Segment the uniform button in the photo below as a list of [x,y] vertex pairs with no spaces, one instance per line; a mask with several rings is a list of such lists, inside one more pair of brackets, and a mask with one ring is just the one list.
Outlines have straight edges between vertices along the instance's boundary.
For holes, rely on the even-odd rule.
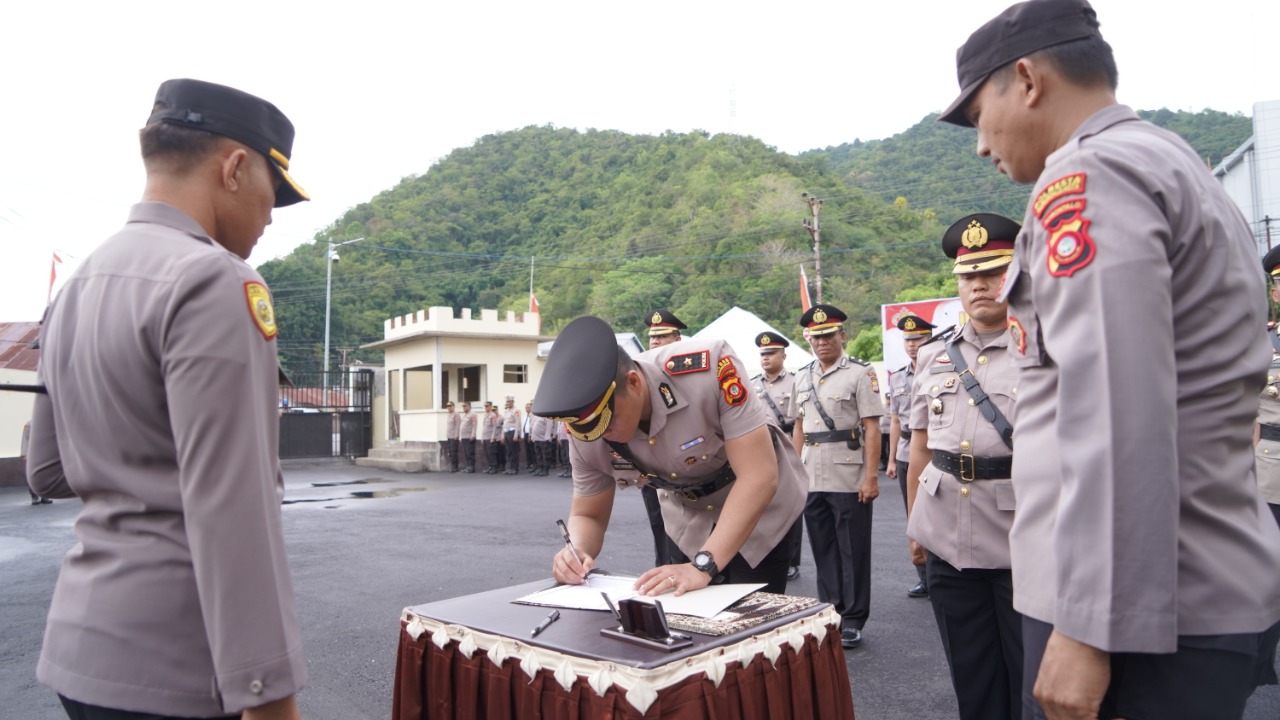
[[977,358],[977,362],[981,365],[985,364],[989,361],[988,360],[987,356],[983,355],[981,355]]
[[1265,455],[1269,455],[1269,450],[1265,449],[1264,448],[1263,454]]
[[670,476],[671,480],[672,478],[673,480],[678,478],[678,474],[676,473],[671,473]]
[[969,494],[969,489],[966,485],[966,487],[962,487],[960,490],[960,495],[966,498]]
[[263,690],[263,683],[259,680],[253,680],[250,684],[249,688],[251,693],[255,695],[260,695]]
[[714,505],[707,505],[706,508],[707,511],[713,511],[714,509]]
[[931,389],[931,393],[937,393],[939,390],[939,386],[934,385]]
[[970,442],[966,440],[960,443],[960,449],[963,451],[968,451],[971,447]]
[[821,379],[820,378],[819,384],[824,384],[825,382],[825,378]]
[[701,458],[704,461],[708,460],[708,456],[706,455],[702,455]]
[[975,402],[973,398],[970,398],[968,401],[968,405],[970,406],[974,406],[975,404]]
[[656,444],[656,438],[651,438],[649,439],[649,443],[652,447],[652,445]]
[[1012,390],[1012,393],[1016,395],[1017,391],[1017,389],[1015,386]]

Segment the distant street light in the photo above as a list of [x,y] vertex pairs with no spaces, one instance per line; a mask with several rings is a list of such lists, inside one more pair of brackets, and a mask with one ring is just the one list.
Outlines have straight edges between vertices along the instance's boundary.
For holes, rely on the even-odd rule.
[[332,272],[333,263],[340,261],[335,248],[364,240],[364,236],[357,238],[337,243],[329,241],[326,256],[326,266],[327,270],[326,293],[324,351],[323,369],[324,373],[324,386],[328,387],[331,300]]

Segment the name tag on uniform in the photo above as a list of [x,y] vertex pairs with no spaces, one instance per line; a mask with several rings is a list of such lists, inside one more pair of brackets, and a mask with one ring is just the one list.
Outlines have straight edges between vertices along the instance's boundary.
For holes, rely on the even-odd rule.
[[635,464],[628,462],[621,462],[615,461],[611,463],[612,467],[615,471],[631,471],[635,470]]

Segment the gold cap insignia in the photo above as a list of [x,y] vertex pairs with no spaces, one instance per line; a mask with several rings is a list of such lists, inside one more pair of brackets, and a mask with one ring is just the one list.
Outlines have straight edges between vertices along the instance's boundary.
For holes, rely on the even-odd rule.
[[824,310],[818,309],[813,313],[812,320],[816,323],[822,323],[826,321],[828,317]]
[[915,330],[917,326],[916,322],[912,319],[909,318],[904,321],[903,326],[904,331],[911,331]]
[[962,244],[967,248],[982,247],[988,242],[988,231],[983,227],[979,221],[975,219],[970,222],[962,235]]
[[656,324],[662,322],[662,317],[659,312],[655,312],[651,318],[651,323]]
[[761,346],[765,346],[770,345],[772,341],[769,336],[763,336],[760,342]]

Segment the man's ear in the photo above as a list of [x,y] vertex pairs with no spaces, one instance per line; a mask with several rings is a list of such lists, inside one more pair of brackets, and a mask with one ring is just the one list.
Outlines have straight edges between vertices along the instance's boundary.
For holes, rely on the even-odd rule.
[[248,154],[246,149],[242,147],[230,147],[222,156],[219,164],[220,178],[223,188],[229,192],[237,192],[245,174],[248,170]]
[[1023,104],[1029,108],[1036,107],[1043,99],[1045,79],[1045,64],[1032,57],[1023,57],[1016,61],[1014,69],[1014,76],[1013,83],[1016,90],[1020,93]]

